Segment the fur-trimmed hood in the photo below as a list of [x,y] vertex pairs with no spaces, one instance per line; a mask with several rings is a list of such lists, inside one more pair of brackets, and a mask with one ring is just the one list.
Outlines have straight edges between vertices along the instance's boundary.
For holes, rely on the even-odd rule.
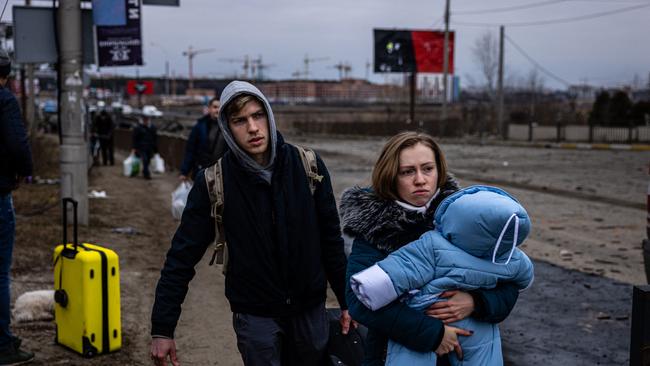
[[453,176],[448,174],[446,183],[440,188],[440,192],[432,202],[426,213],[422,214],[405,209],[394,201],[381,199],[369,188],[353,187],[344,191],[341,197],[340,212],[343,231],[346,235],[357,238],[362,238],[379,249],[387,252],[391,252],[410,242],[419,238],[424,232],[433,229],[433,214],[442,200],[453,193],[459,190],[459,185]]

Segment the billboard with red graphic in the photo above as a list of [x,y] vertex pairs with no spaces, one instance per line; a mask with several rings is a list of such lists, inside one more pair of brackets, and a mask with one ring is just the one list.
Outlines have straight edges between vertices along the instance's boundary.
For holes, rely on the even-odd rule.
[[153,94],[154,90],[154,82],[150,80],[134,80],[132,79],[127,81],[127,94],[132,95],[140,94],[149,95]]
[[[375,66],[374,71],[379,73],[392,72],[443,73],[444,31],[429,31],[374,29],[374,51],[375,55],[374,62]],[[448,69],[449,73],[454,74],[454,31],[449,31]]]

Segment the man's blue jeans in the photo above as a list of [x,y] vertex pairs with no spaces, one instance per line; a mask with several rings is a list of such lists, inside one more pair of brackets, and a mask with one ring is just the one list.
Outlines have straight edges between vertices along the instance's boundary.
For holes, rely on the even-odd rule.
[[4,195],[0,195],[0,351],[8,346],[11,340],[10,323],[11,316],[10,311],[10,271],[11,267],[15,233],[15,218],[11,193]]

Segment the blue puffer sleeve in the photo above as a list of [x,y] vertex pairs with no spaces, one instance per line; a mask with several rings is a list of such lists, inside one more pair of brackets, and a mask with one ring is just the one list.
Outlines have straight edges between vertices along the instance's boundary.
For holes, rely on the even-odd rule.
[[[385,254],[364,240],[357,238],[354,242],[352,251],[348,259],[348,263],[346,279],[346,298],[351,316],[357,321],[368,327],[370,332],[375,332],[403,345],[408,348],[420,352],[428,352],[436,349],[439,345],[444,334],[444,327],[442,322],[434,318],[427,316],[422,312],[418,311],[399,301],[395,301],[377,311],[371,311],[360,302],[352,290],[349,283],[351,276],[371,266],[384,258]],[[379,350],[366,350],[366,359],[374,357],[372,352],[383,352],[383,347]]]
[[398,295],[400,295],[414,289],[419,289],[436,277],[435,240],[443,239],[435,231],[429,231],[421,236],[419,239],[404,246],[397,251],[393,252],[377,264],[389,276]]

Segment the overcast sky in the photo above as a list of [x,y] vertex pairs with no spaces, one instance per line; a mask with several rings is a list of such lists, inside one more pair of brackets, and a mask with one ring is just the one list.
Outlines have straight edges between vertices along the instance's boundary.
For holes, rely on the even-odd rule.
[[[262,56],[264,63],[271,64],[265,76],[276,79],[292,77],[292,73],[304,69],[304,57],[329,59],[310,63],[310,76],[322,79],[336,79],[340,73],[332,66],[339,62],[348,62],[352,67],[351,77],[366,77],[366,63],[373,61],[373,28],[426,29],[443,29],[444,0],[360,0],[350,1],[336,0],[322,1],[256,0],[234,1],[210,0],[181,0],[181,7],[144,6],[142,30],[145,66],[141,68],[141,75],[160,75],[164,73],[166,59],[177,75],[187,76],[189,60],[181,54],[190,45],[197,49],[214,49],[214,51],[197,55],[194,60],[194,74],[199,76],[228,77],[242,72],[241,63],[220,61],[225,58],[243,59],[246,54],[252,57]],[[479,84],[483,81],[472,51],[477,38],[485,32],[492,32],[498,37],[498,24],[506,25],[506,35],[540,66],[566,82],[613,86],[632,82],[635,75],[646,84],[650,73],[650,0],[568,0],[564,1],[524,0],[451,0],[451,29],[456,31],[456,74],[460,76],[462,85]],[[510,78],[525,77],[534,66],[507,40],[505,61]],[[516,25],[583,17],[632,8],[635,9],[584,20],[574,20],[562,23],[522,26]],[[564,88],[564,84],[542,73],[547,87]],[[135,74],[134,67],[104,69],[108,72]],[[372,65],[369,74],[371,80],[378,82],[386,80],[385,75],[372,73]],[[475,26],[468,23],[485,23],[494,25]],[[11,0],[9,4],[20,4],[22,1]]]

